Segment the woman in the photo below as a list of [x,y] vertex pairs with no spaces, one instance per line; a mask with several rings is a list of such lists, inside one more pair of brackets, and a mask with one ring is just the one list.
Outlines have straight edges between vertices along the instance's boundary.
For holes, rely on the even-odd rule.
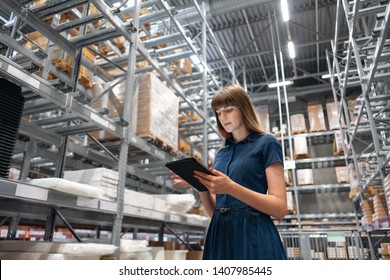
[[[265,133],[261,128],[258,121],[250,97],[240,85],[232,85],[223,89],[213,97],[211,106],[217,118],[218,130],[225,139],[225,144],[216,155],[214,168],[209,169],[213,175],[195,171],[194,176],[207,187],[209,191],[198,193],[209,216],[212,217],[206,237],[203,259],[286,259],[284,249],[277,230],[270,216],[281,219],[287,214],[286,195],[283,168],[283,159],[281,147],[273,136]],[[176,179],[175,186],[182,186],[187,183],[178,176],[173,174],[172,179]]]

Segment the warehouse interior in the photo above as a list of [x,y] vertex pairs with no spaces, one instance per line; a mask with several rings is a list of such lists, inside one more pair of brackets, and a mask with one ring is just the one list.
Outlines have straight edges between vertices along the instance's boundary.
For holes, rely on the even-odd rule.
[[[390,1],[304,0],[285,1],[255,0],[194,0],[2,0],[0,4],[0,158],[0,259],[83,259],[199,259],[209,220],[194,189],[190,187],[174,187],[165,163],[191,156],[211,167],[215,156],[223,144],[210,104],[213,96],[224,86],[238,82],[249,93],[263,128],[277,138],[283,148],[286,187],[289,212],[283,220],[274,220],[290,260],[363,260],[390,259],[390,152],[389,43]],[[65,245],[80,247],[79,255],[70,254]]]

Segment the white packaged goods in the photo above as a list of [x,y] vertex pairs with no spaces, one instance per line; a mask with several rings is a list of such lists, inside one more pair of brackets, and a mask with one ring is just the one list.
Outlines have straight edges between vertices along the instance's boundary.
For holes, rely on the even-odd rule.
[[189,250],[165,250],[165,259],[168,260],[186,260],[186,255],[188,251]]
[[[332,130],[340,129],[338,112],[339,110],[335,102],[329,102],[331,103],[326,103],[327,115],[328,120],[329,124],[329,128]],[[344,119],[342,117],[342,123],[344,129],[346,127]],[[339,103],[338,103],[339,105],[341,104]]]
[[270,132],[270,126],[269,117],[268,106],[266,105],[262,105],[260,106],[256,106],[255,109],[256,114],[261,126],[266,132]]
[[339,184],[344,183],[350,182],[349,181],[347,167],[345,166],[341,166],[339,167],[335,167],[337,181]]
[[299,135],[294,137],[294,155],[295,159],[303,158],[307,158],[309,156],[308,153],[308,148],[306,136],[302,135]]
[[325,120],[323,111],[321,103],[316,105],[309,105],[307,111],[308,111],[308,115],[310,127],[310,131],[312,132],[325,131],[326,129]]
[[303,114],[295,114],[290,116],[291,124],[291,129],[292,133],[303,133],[307,132],[306,126],[305,119]]
[[93,198],[105,198],[105,194],[103,190],[97,187],[92,186],[85,184],[74,182],[68,180],[57,178],[46,178],[42,179],[34,179],[27,181],[27,183],[38,186],[51,189],[58,191],[75,195]]
[[297,172],[297,177],[298,185],[312,185],[314,184],[313,175],[313,170],[311,169],[298,169]]
[[145,240],[136,240],[122,239],[120,240],[119,255],[119,259],[124,260],[128,259],[129,260],[152,260],[153,258],[152,254],[148,251],[150,251],[150,248],[146,246],[148,246],[148,242]]
[[112,255],[115,251],[117,247],[113,245],[109,244],[85,243],[72,243],[37,241],[2,241],[0,248],[0,258],[3,259],[72,259],[87,259],[94,260],[106,255]]
[[153,196],[166,201],[166,203],[167,211],[170,212],[179,214],[183,215],[192,208],[196,201],[194,195],[190,194],[168,194],[166,195],[155,195]]
[[97,187],[103,190],[106,198],[111,201],[115,201],[117,194],[117,190],[119,179],[119,175],[118,171],[111,170],[106,168],[94,168],[90,169],[71,171],[64,171],[64,179],[72,181],[86,184]]
[[140,207],[142,208],[153,209],[154,205],[154,199],[152,195],[147,194],[131,190],[125,189],[124,202],[124,204]]

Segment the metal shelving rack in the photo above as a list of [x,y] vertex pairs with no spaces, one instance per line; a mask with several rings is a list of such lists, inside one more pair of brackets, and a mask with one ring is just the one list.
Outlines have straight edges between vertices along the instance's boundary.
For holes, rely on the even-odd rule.
[[[339,117],[343,112],[348,128],[348,147],[344,147],[345,154],[349,154],[359,181],[359,191],[353,200],[356,214],[361,212],[360,201],[366,197],[365,193],[372,185],[379,192],[383,193],[384,179],[389,172],[389,132],[388,128],[389,114],[389,98],[388,79],[390,67],[388,56],[388,32],[390,25],[390,6],[387,1],[353,1],[339,0],[338,5],[338,19],[341,19],[343,11],[348,24],[349,32],[349,39],[345,42],[337,42],[339,22],[336,23],[335,39],[332,44],[332,55],[333,61],[330,60],[330,54],[327,54],[328,62],[335,102],[339,102]],[[375,248],[377,244],[373,244],[371,236],[381,232],[383,236],[381,240],[386,237],[389,232],[389,217],[367,225],[359,226],[361,232],[367,233],[370,257],[375,260]],[[357,120],[351,122],[349,112],[354,110],[348,106],[347,97],[348,87],[361,85],[361,94],[355,101],[356,105],[354,111]],[[362,160],[364,152],[370,154],[368,161],[371,167],[366,174],[360,174],[358,164]],[[362,152],[357,149],[358,142],[363,142],[366,146]],[[387,199],[387,208],[389,209],[390,203]]]
[[[206,44],[205,39],[202,47],[197,47],[174,15],[174,8],[169,6],[168,2],[163,0],[135,1],[134,7],[128,7],[118,1],[100,0],[87,1],[83,0],[51,0],[35,6],[30,5],[31,1],[6,1],[0,3],[1,8],[11,12],[11,17],[7,27],[9,32],[0,32],[0,42],[9,47],[7,54],[0,56],[0,74],[10,80],[23,87],[27,100],[24,113],[38,116],[42,113],[55,111],[60,113],[48,118],[22,121],[20,131],[32,139],[28,142],[18,140],[17,148],[24,153],[23,157],[14,159],[21,164],[21,179],[26,179],[28,172],[32,167],[29,160],[39,155],[42,159],[41,163],[54,162],[56,167],[56,176],[61,177],[65,163],[77,169],[98,166],[117,169],[120,176],[117,202],[112,210],[116,213],[113,228],[113,244],[118,245],[122,226],[125,222],[127,213],[123,205],[124,189],[126,185],[151,192],[174,191],[166,179],[167,175],[161,167],[163,163],[186,155],[180,151],[172,154],[133,134],[128,130],[128,125],[131,121],[130,96],[134,91],[134,75],[154,70],[162,81],[166,82],[181,101],[181,111],[190,110],[198,114],[202,122],[188,122],[201,128],[201,133],[195,131],[191,134],[201,135],[202,143],[192,144],[192,148],[203,149],[203,160],[207,163],[208,133],[217,133],[215,126],[208,118],[207,102],[214,89],[219,88],[219,81],[206,65],[205,55],[201,56]],[[91,90],[78,82],[80,66],[84,66],[106,83],[119,78],[126,81],[126,97],[123,116],[115,119],[106,117],[107,111],[92,108],[88,105],[91,101]],[[199,72],[174,77],[173,73],[167,70],[174,60],[193,56],[197,56],[204,70],[195,67]],[[51,63],[51,51],[54,46],[58,46],[61,50],[74,57],[74,66],[70,76],[55,68]],[[94,140],[96,145],[83,146],[77,143],[81,134],[96,130],[105,130],[121,140],[106,145]],[[50,40],[48,50],[40,48],[34,52],[24,47],[22,43],[29,39],[24,35],[35,30]],[[93,64],[81,55],[83,48],[93,51],[92,44],[102,43],[115,54],[115,59],[93,52],[101,58],[99,63]],[[129,44],[129,51],[123,54],[110,40],[123,36]],[[203,80],[203,100],[195,99],[193,93],[196,88],[192,87],[191,80]],[[165,27],[159,36],[153,37],[144,24],[155,23]],[[73,18],[64,23],[59,23],[59,13],[72,12]],[[68,37],[70,30],[75,28],[79,29],[79,36],[72,38]],[[137,68],[135,62],[140,60],[146,60],[149,66]],[[42,78],[31,74],[37,68],[44,68]],[[139,36],[140,29],[149,37],[143,42]],[[152,49],[163,42],[169,44],[166,48]],[[212,32],[205,20],[203,33]],[[128,160],[130,146],[136,160]],[[52,17],[52,25],[47,25],[42,19]],[[147,8],[152,12],[141,15],[140,8]],[[196,4],[197,11],[205,18],[205,12]],[[49,72],[58,78],[54,80],[47,80]],[[50,149],[53,145],[58,147],[60,155]],[[168,54],[173,50],[182,49],[180,53]],[[112,69],[121,70],[113,74],[109,74]],[[132,14],[131,18],[125,18],[123,14]],[[96,11],[88,14],[93,5]],[[11,56],[13,51],[19,54],[15,57]],[[78,156],[69,158],[68,153]],[[94,26],[93,22],[99,22],[99,26]],[[187,139],[190,135],[179,136]]]

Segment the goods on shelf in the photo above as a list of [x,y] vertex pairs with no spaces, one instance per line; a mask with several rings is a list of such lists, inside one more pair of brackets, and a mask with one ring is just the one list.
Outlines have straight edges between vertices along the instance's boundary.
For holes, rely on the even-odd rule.
[[179,139],[179,150],[183,152],[188,153],[190,152],[191,148],[190,144],[186,141],[182,139]]
[[27,181],[27,183],[45,188],[52,189],[61,192],[72,194],[78,196],[103,199],[104,200],[113,200],[111,193],[107,192],[103,189],[93,186],[81,183],[73,182],[65,179],[57,178],[45,178],[41,179],[34,179]]
[[311,169],[297,169],[297,179],[298,185],[313,185],[314,183],[313,174],[313,170]]
[[304,114],[295,114],[290,116],[291,124],[291,130],[292,134],[306,133],[307,132],[306,123],[305,121]]
[[390,205],[390,174],[388,174],[385,178],[384,183],[384,187],[383,185],[384,189],[385,195],[387,201],[387,205]]
[[[330,130],[336,130],[340,129],[339,118],[338,114],[339,108],[336,104],[335,102],[328,102],[330,103],[326,103],[327,115],[329,126]],[[343,117],[341,119],[342,123],[342,127],[345,128],[346,127],[345,122]],[[343,116],[343,113],[342,114],[341,116]]]
[[335,167],[337,182],[340,184],[344,183],[348,183],[349,181],[347,167],[345,166],[341,166],[339,167]]
[[292,186],[293,184],[292,175],[291,170],[284,169],[284,179],[287,187],[288,186]]
[[299,247],[288,247],[286,248],[287,254],[287,258],[290,259],[300,259],[301,257],[301,248]]
[[46,259],[55,260],[97,260],[104,256],[113,254],[117,247],[110,244],[86,243],[71,243],[47,241],[19,241],[11,240],[13,241],[6,240],[8,241],[1,241],[0,252],[0,259],[5,260],[48,260]]
[[373,210],[374,208],[373,220],[378,220],[389,217],[388,216],[388,211],[384,194],[375,194],[373,198]]
[[148,242],[145,240],[137,240],[125,239],[121,239],[120,241],[119,254],[119,259],[122,260],[152,260],[153,258],[152,254],[150,252],[150,248],[146,246],[148,246]]
[[[344,155],[343,142],[343,138],[340,131],[335,131],[335,137],[333,143],[333,155],[336,156],[340,156]],[[348,147],[348,145],[346,136],[344,133],[344,143],[346,147],[347,149]]]
[[287,193],[286,191],[287,207],[288,214],[296,214],[295,205],[295,203],[292,192],[288,191]]
[[[125,189],[124,198],[124,204],[139,207],[150,209],[154,209],[154,200],[153,196],[148,194],[135,191],[127,189]],[[166,208],[165,209],[155,209],[162,212],[165,212]],[[159,206],[162,208],[163,204],[159,201]]]
[[[136,91],[134,94],[134,98],[131,103],[133,107],[132,114],[132,122],[130,125],[132,132],[140,137],[150,141],[156,145],[169,151],[177,151],[178,147],[178,121],[179,101],[176,95],[152,73],[146,73],[136,78]],[[110,112],[106,115],[111,118],[119,117],[123,117],[123,106],[126,90],[125,86],[127,82],[121,82],[113,88],[111,92],[105,95],[97,101],[92,104],[92,108],[107,108]],[[99,132],[90,133],[99,140],[106,141],[117,139],[105,131]],[[95,86],[93,92],[93,98],[100,96],[103,91],[118,81],[114,81],[102,86]]]
[[97,187],[104,190],[106,196],[114,200],[117,198],[117,189],[119,181],[119,172],[105,168],[95,168],[91,169],[72,171],[64,171],[64,179],[70,180],[70,181],[82,183]]
[[266,105],[261,105],[259,106],[255,106],[255,111],[258,119],[262,128],[268,133],[270,132],[270,126],[269,115],[268,106]]
[[323,111],[322,106],[321,104],[318,104],[314,105],[309,105],[307,109],[310,127],[310,131],[313,132],[325,131],[326,129],[325,120]]
[[328,241],[327,247],[327,251],[328,259],[340,260],[344,260],[348,259],[348,255],[347,253],[345,241]]
[[177,151],[178,147],[178,123],[179,101],[176,95],[153,74],[151,73],[146,73],[141,76],[139,80],[139,89],[134,103],[137,103],[133,109],[136,113],[137,119],[136,134],[143,138],[149,138],[158,139],[174,151]]
[[307,141],[306,136],[302,135],[297,135],[299,136],[295,136],[293,140],[294,140],[294,158],[297,159],[307,158],[309,157]]
[[168,213],[169,212],[185,215],[187,211],[188,211],[192,208],[196,201],[194,195],[190,194],[168,194],[164,195],[152,195],[153,197],[165,200],[167,209]]
[[384,260],[390,260],[390,243],[380,243],[381,247],[377,249],[379,250],[378,251],[381,255],[381,259]]
[[362,199],[360,203],[361,208],[363,213],[363,217],[361,218],[362,224],[363,225],[372,224],[373,222],[373,217],[374,209],[372,200],[364,199]]

